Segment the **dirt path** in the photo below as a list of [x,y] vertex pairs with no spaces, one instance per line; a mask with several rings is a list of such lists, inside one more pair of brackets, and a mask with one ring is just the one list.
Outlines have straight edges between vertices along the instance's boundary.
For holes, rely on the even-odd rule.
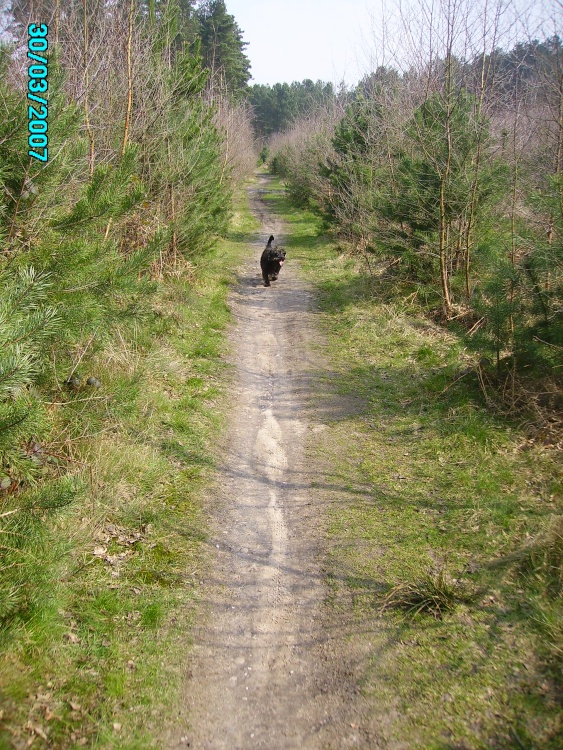
[[351,690],[335,650],[335,639],[327,637],[323,614],[324,586],[319,567],[318,549],[322,530],[322,513],[312,488],[318,478],[304,457],[307,433],[323,428],[316,424],[310,398],[316,363],[310,346],[315,336],[313,302],[310,288],[298,277],[290,253],[279,278],[269,289],[262,285],[258,260],[269,233],[284,243],[280,221],[269,215],[260,198],[262,186],[251,191],[252,209],[262,222],[261,230],[230,301],[236,323],[232,332],[236,378],[235,401],[215,512],[213,581],[207,581],[204,594],[208,616],[197,632],[187,698],[190,730],[180,730],[167,747],[236,750],[303,748],[340,748],[364,746],[347,709],[343,709],[343,695]]

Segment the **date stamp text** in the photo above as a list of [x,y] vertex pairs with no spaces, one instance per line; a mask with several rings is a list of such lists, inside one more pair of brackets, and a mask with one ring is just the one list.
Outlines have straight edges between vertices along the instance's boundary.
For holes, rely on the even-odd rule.
[[48,26],[44,24],[29,24],[28,29],[28,47],[27,56],[30,61],[28,68],[28,88],[27,99],[33,103],[28,105],[28,144],[30,148],[28,152],[29,156],[43,162],[48,162],[48,101],[46,95],[48,88],[48,61],[46,54],[48,47]]

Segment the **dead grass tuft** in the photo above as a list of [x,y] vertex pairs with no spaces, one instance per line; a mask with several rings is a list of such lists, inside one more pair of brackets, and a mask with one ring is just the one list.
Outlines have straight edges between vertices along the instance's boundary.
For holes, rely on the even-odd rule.
[[402,582],[392,587],[385,597],[381,606],[381,610],[392,609],[399,609],[406,610],[408,614],[413,616],[422,613],[427,613],[438,619],[442,619],[445,614],[452,611],[461,603],[468,603],[472,598],[466,587],[459,580],[451,578],[442,567],[438,572],[428,571],[415,581]]

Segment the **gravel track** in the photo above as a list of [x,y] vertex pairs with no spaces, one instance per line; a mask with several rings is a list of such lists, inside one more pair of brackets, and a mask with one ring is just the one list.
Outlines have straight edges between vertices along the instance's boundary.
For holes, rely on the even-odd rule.
[[166,746],[173,749],[188,747],[199,750],[320,749],[380,746],[357,728],[359,697],[339,645],[346,635],[336,623],[327,623],[324,602],[326,593],[318,555],[323,532],[323,497],[313,489],[321,480],[313,462],[306,460],[307,437],[323,429],[318,419],[318,399],[311,398],[319,363],[311,345],[316,339],[314,303],[310,286],[298,276],[290,252],[278,280],[269,288],[263,287],[258,260],[270,233],[283,245],[283,225],[265,209],[261,196],[268,178],[260,177],[264,184],[250,191],[251,209],[261,222],[261,230],[229,301],[235,322],[231,332],[232,362],[236,370],[231,416],[212,519],[213,554],[212,573],[203,588],[204,609],[196,632],[186,693],[186,708],[190,729],[177,730]]

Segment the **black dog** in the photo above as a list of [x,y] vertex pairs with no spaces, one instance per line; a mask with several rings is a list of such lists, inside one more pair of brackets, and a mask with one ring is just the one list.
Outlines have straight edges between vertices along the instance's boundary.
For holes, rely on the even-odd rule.
[[275,237],[271,235],[265,248],[261,256],[260,263],[265,286],[270,286],[270,281],[277,280],[281,267],[285,261],[286,251],[278,246],[272,246]]

